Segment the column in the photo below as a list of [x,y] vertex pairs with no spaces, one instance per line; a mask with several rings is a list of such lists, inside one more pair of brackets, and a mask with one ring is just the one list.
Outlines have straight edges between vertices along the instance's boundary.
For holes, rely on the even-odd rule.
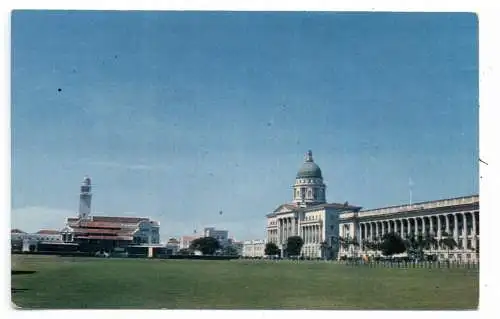
[[289,218],[285,218],[285,235],[286,233],[285,242],[286,242],[289,236]]
[[299,234],[299,218],[297,217],[294,218],[295,224],[295,230],[297,233],[298,236]]
[[[422,230],[422,234],[424,237],[427,233],[426,228],[426,221],[425,223],[426,217],[421,217],[421,224]],[[429,232],[430,234],[430,229]]]
[[462,241],[463,239],[462,247],[463,249],[467,249],[468,238],[467,233],[467,213],[462,213],[463,222],[462,233]]
[[279,244],[281,240],[281,221],[278,217],[277,222],[277,243],[279,246]]
[[311,225],[311,233],[312,237],[311,240],[312,238],[311,242],[314,244],[315,242],[315,238],[316,240],[315,235],[316,237],[314,225]]
[[[403,234],[403,238],[407,238],[408,236],[408,220],[406,219],[401,219],[401,233]],[[404,225],[406,221],[407,227],[405,232],[405,228]]]
[[281,220],[281,228],[282,236],[282,240],[284,243],[286,236],[286,220],[287,219],[283,218]]
[[476,229],[476,225],[475,212],[472,212],[472,248],[474,249],[478,248],[476,246],[476,240],[477,236]]
[[391,233],[392,232],[392,228],[391,223],[392,220],[391,219],[387,221],[387,233]]
[[[457,244],[458,244],[458,218],[456,213],[454,214],[453,215],[454,221],[454,225],[453,236]],[[458,245],[457,248],[458,250]]]
[[442,236],[442,230],[441,232],[442,227],[441,222],[441,215],[436,215],[437,219],[437,239],[440,240]]
[[284,217],[282,220],[282,242],[285,243],[286,243],[286,220]]
[[322,242],[323,240],[323,231],[321,223],[320,225],[318,225],[319,241]]
[[380,236],[379,231],[379,223],[377,220],[375,223],[375,238],[378,238]]
[[450,224],[449,220],[448,215],[445,214],[444,217],[445,215],[445,231],[449,236],[450,234]]
[[436,235],[434,232],[433,221],[433,216],[429,216],[429,234],[433,237],[437,236]]

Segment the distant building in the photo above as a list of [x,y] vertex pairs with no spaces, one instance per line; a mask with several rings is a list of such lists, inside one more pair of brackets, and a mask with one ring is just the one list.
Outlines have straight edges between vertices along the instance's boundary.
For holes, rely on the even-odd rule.
[[89,177],[85,177],[80,188],[80,201],[78,217],[68,217],[66,221],[66,225],[61,232],[61,238],[64,243],[78,243],[82,251],[97,251],[102,250],[110,252],[113,251],[121,251],[128,246],[133,244],[138,245],[144,244],[153,245],[160,243],[159,228],[159,223],[148,218],[138,217],[91,216],[91,201],[92,197],[91,188],[91,181]]
[[[326,203],[326,186],[323,182],[321,169],[313,160],[311,150],[306,155],[305,160],[298,172],[293,187],[292,202],[280,205],[271,213],[267,215],[267,241],[275,243],[284,255],[287,239],[291,236],[300,236],[304,242],[301,252],[304,256],[314,258],[339,258],[343,256],[362,255],[375,256],[381,253],[367,249],[366,243],[378,240],[387,232],[396,232],[404,239],[418,234],[431,236],[437,242],[424,252],[436,256],[440,259],[451,259],[461,261],[474,261],[479,259],[479,196],[476,195],[365,210],[358,206],[347,203]],[[449,251],[440,242],[446,235],[454,239],[459,246]],[[345,248],[338,244],[341,238],[355,240],[360,244]]]
[[217,239],[222,247],[227,247],[230,243],[228,230],[218,230],[213,227],[208,227],[204,229],[204,236],[207,237],[211,237]]
[[34,234],[34,235],[38,237],[40,241],[45,242],[62,242],[62,235],[61,231],[57,230],[41,230]]
[[238,255],[241,256],[243,255],[243,251],[244,243],[243,241],[238,241],[232,240],[231,246],[232,245],[236,250]]
[[180,249],[180,241],[175,238],[170,238],[166,244],[167,251],[167,255],[173,255],[177,254]]
[[202,237],[202,234],[198,235],[193,235],[181,236],[180,240],[179,249],[189,249],[191,242],[198,238]]
[[[389,232],[398,233],[403,239],[420,234],[429,235],[437,241],[424,252],[435,256],[440,260],[471,261],[479,261],[479,195],[439,200],[373,209],[341,214],[340,219],[339,236],[344,237],[356,238],[360,245],[356,247],[341,248],[341,255],[349,256],[355,255],[376,255],[380,253],[369,249],[363,244],[367,241],[373,241]],[[453,249],[449,250],[439,241],[446,237],[452,237],[458,245]]]
[[[336,243],[339,232],[339,215],[343,213],[360,211],[361,207],[350,205],[346,203],[326,203],[326,186],[323,181],[322,173],[320,167],[314,162],[311,151],[307,151],[304,162],[297,173],[293,187],[292,202],[280,205],[271,213],[267,215],[267,241],[275,243],[280,250],[282,257],[286,255],[286,244],[289,237],[294,236],[300,236],[304,242],[301,252],[303,256],[311,258],[337,258],[339,249]],[[324,250],[322,246],[332,247]]]
[[265,247],[266,243],[265,240],[252,240],[250,241],[244,241],[242,245],[242,256],[245,257],[253,257],[251,258],[260,257],[264,257],[265,255]]
[[32,251],[38,251],[40,244],[62,244],[62,239],[61,232],[56,230],[41,230],[35,233],[27,233],[22,231],[18,229],[12,229],[11,232],[11,246],[14,251],[21,251],[25,252]]

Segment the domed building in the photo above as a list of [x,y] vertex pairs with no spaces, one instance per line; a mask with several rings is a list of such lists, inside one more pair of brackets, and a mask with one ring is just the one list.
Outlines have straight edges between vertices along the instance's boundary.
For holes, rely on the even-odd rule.
[[[278,206],[273,212],[267,215],[267,242],[274,242],[281,251],[281,256],[286,256],[286,244],[289,237],[300,236],[304,242],[301,252],[302,256],[312,258],[335,258],[353,256],[380,256],[381,252],[371,251],[367,242],[375,242],[390,232],[396,233],[404,239],[419,235],[432,236],[437,241],[424,252],[441,260],[472,261],[479,261],[479,195],[474,195],[414,203],[364,210],[359,206],[354,206],[346,203],[327,203],[326,190],[321,169],[313,160],[312,151],[307,151],[304,162],[297,173],[293,187],[292,201]],[[451,250],[442,245],[442,239],[448,237],[452,237],[458,246]],[[349,239],[348,247],[339,245],[339,238]]]
[[293,203],[303,207],[312,206],[325,203],[325,191],[326,187],[323,182],[322,173],[320,168],[314,161],[312,155],[312,151],[308,151],[304,162],[297,173],[295,183],[293,187],[294,192],[293,197]]
[[327,203],[326,196],[326,190],[321,169],[314,161],[312,151],[309,150],[306,154],[303,162],[296,175],[291,203],[286,203],[278,206],[272,213],[267,215],[267,242],[274,242],[280,248],[282,256],[286,255],[285,248],[287,239],[291,236],[299,236],[305,241],[301,252],[305,257],[314,258],[335,258],[338,252],[334,247],[339,231],[339,215],[343,213],[360,211],[361,207],[353,206],[347,203]]

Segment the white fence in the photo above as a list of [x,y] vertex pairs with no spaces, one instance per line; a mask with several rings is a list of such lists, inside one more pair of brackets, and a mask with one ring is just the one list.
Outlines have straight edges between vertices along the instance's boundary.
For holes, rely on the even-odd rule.
[[343,265],[357,267],[380,268],[399,268],[403,269],[418,268],[424,268],[431,269],[435,268],[440,269],[475,269],[479,270],[479,262],[473,261],[469,262],[449,261],[424,261],[420,262],[412,261],[374,261],[352,260],[345,261],[338,261],[338,263]]

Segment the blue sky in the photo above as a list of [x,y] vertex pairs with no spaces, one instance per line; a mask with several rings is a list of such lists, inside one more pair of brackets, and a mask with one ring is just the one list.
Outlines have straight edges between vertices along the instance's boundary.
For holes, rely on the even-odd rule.
[[474,14],[309,13],[107,12],[82,12],[16,11],[12,16],[12,226],[28,231],[63,227],[65,216],[77,214],[79,184],[85,174],[91,175],[94,185],[93,209],[96,214],[149,216],[160,221],[163,238],[187,234],[206,225],[226,228],[239,240],[265,237],[265,214],[292,198],[291,184],[308,148],[322,169],[329,202],[348,202],[368,208],[408,203],[408,178],[413,178],[413,201],[423,201],[478,193],[478,55],[477,18]]

